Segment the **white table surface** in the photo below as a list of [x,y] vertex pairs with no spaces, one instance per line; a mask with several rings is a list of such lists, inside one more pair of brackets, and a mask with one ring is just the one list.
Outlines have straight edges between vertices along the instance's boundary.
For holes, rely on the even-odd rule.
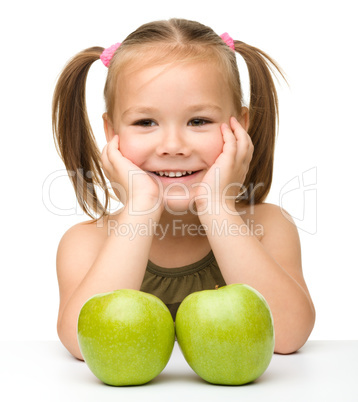
[[344,402],[358,402],[358,341],[308,341],[300,351],[291,355],[275,355],[265,373],[253,383],[241,386],[221,386],[208,384],[195,374],[187,364],[176,342],[170,361],[160,375],[145,385],[128,387],[113,387],[105,385],[94,376],[85,363],[77,360],[71,356],[59,341],[39,341],[17,342],[0,342],[0,401],[21,401],[25,400],[70,402],[75,401],[114,401],[118,402],[141,401],[145,402],[154,401],[184,402],[197,401],[244,401],[325,402],[329,401]]

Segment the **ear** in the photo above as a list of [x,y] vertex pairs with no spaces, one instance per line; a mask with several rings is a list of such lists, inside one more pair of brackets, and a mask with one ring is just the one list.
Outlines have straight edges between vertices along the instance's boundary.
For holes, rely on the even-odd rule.
[[106,140],[108,143],[114,136],[115,135],[113,126],[111,121],[109,120],[107,112],[102,115]]
[[248,131],[249,125],[249,111],[247,107],[242,107],[241,112],[241,117],[239,118],[239,122],[245,130],[246,131]]

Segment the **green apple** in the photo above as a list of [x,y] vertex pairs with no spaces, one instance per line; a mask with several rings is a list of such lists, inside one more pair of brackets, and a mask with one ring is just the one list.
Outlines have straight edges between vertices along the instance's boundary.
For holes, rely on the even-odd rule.
[[175,327],[178,343],[186,360],[192,369],[202,378],[208,382],[216,384],[237,385],[248,383],[258,378],[267,368],[271,360],[274,350],[274,331],[272,315],[269,307],[262,295],[250,286],[242,284],[232,284],[218,289],[198,291],[187,296],[180,305],[176,315]]
[[128,289],[122,289],[112,292],[95,295],[84,304],[79,315],[77,332],[79,345],[83,358],[92,372],[104,383],[115,386],[136,385],[147,383],[159,374],[164,368],[168,362],[173,349],[175,338],[175,332],[173,319],[166,305],[156,296],[140,291]]

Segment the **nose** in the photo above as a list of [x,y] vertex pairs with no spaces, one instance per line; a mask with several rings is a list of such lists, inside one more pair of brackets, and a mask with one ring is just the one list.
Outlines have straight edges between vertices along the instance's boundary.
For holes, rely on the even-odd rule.
[[157,154],[160,156],[189,156],[191,153],[191,149],[187,139],[184,132],[177,128],[170,128],[163,131],[160,141],[157,146]]

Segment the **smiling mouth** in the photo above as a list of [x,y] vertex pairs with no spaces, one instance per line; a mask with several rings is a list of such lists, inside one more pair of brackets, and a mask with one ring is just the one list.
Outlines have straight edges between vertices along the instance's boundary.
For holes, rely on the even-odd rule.
[[152,173],[156,174],[157,176],[172,177],[170,178],[178,177],[189,176],[199,171],[192,171],[188,170],[190,171],[153,171]]

